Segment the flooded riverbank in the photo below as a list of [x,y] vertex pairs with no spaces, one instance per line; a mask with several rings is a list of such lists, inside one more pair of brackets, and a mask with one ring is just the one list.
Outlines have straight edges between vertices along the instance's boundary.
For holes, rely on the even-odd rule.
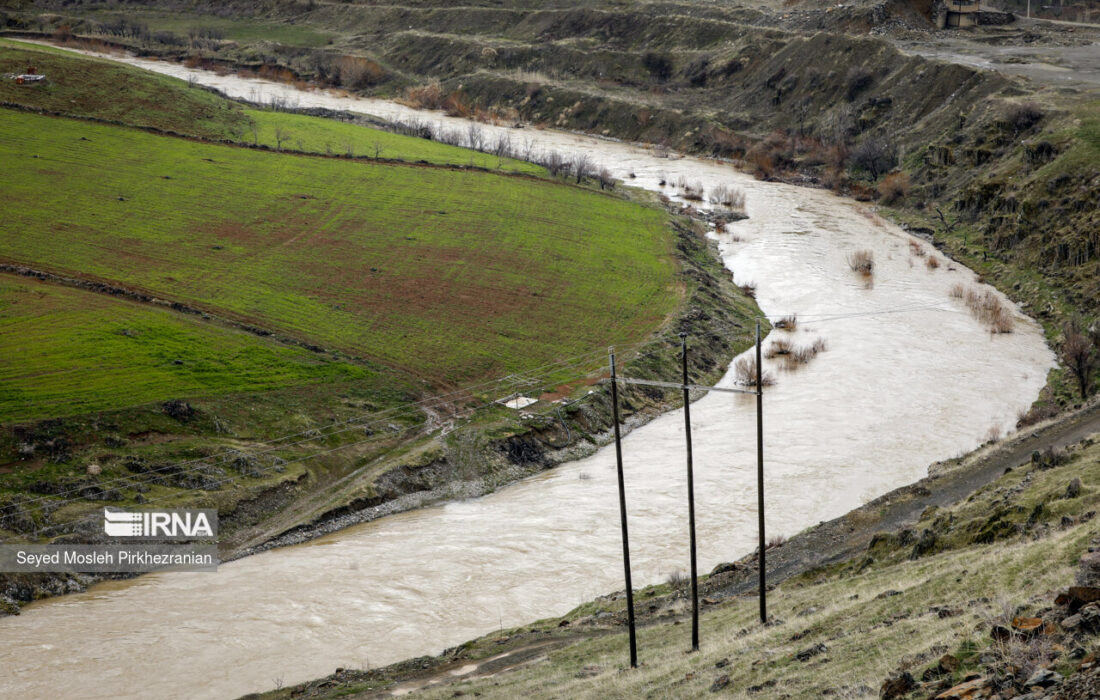
[[[166,574],[97,586],[85,593],[29,605],[19,617],[0,619],[0,661],[7,670],[4,690],[19,697],[226,697],[324,675],[336,668],[373,666],[439,650],[495,628],[553,615],[622,585],[613,450],[605,450],[482,498],[393,516],[295,547],[275,550],[224,565],[217,574]],[[667,158],[649,149],[568,133],[484,126],[533,142],[533,148],[586,153],[630,184],[675,195],[665,182],[696,181],[708,191],[725,184],[745,191],[748,218],[717,235],[724,260],[738,283],[755,282],[759,306],[773,319],[798,313],[797,345],[823,339],[828,349],[795,372],[770,363],[778,382],[764,396],[769,533],[789,535],[923,476],[929,463],[971,450],[992,431],[1006,432],[1041,389],[1053,358],[1037,325],[1016,313],[1014,333],[993,336],[950,291],[957,284],[978,289],[973,273],[946,260],[935,270],[910,249],[910,237],[860,205],[821,191],[755,181],[724,164],[688,158]],[[692,406],[701,569],[752,550],[756,532],[754,399],[715,393]],[[648,585],[687,567],[683,419],[677,410],[633,432],[624,443],[635,583]],[[257,102],[279,97],[306,107],[351,110],[393,119],[417,116],[451,129],[466,123],[377,100],[364,100],[131,58],[126,62],[196,81]],[[857,250],[871,250],[876,264],[871,282],[850,270],[847,257]]]

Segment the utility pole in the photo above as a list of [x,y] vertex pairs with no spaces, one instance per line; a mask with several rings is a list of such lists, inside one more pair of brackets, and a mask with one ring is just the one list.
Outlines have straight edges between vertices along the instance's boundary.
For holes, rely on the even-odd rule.
[[685,428],[687,455],[687,480],[688,498],[691,584],[692,602],[692,651],[699,651],[699,610],[697,564],[694,491],[690,409],[690,399],[688,385],[688,368],[686,339],[687,333],[681,331],[682,370]]
[[757,455],[758,459],[757,470],[758,492],[758,526],[759,540],[758,544],[759,586],[759,605],[760,619],[763,624],[767,624],[765,556],[766,543],[765,538],[765,508],[764,485],[763,429],[762,425],[763,417],[762,397],[763,393],[763,374],[761,342],[761,328],[759,319],[756,323],[757,411]]
[[629,632],[630,664],[631,668],[637,668],[637,655],[635,622],[631,573],[624,477],[619,420],[616,366],[614,348],[610,347],[609,351],[612,398],[613,419],[615,442],[622,540],[623,544],[623,555],[627,611]]

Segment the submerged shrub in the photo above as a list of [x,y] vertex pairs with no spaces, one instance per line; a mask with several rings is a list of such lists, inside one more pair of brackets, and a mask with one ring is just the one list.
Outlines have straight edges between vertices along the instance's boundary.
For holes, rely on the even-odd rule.
[[851,270],[867,276],[873,274],[874,268],[874,258],[873,251],[867,249],[863,249],[848,254],[847,259],[848,264]]

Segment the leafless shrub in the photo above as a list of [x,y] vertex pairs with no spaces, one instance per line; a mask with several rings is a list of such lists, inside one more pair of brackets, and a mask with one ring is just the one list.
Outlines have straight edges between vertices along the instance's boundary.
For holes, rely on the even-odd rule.
[[952,298],[963,299],[966,294],[964,285],[960,283],[956,283],[950,289],[949,293]]
[[927,258],[926,263],[926,267],[930,270],[934,270],[940,267],[940,261],[936,256],[932,255]]
[[816,357],[818,353],[825,351],[826,347],[826,343],[823,338],[818,337],[811,345],[795,346],[791,346],[790,351],[783,357],[784,363],[784,369],[790,371],[808,363]]
[[1044,114],[1041,108],[1036,104],[1032,102],[1025,102],[1023,103],[1014,103],[1010,104],[1005,108],[1003,122],[1008,126],[1018,133],[1026,131],[1043,119]]
[[685,183],[681,185],[683,198],[692,201],[703,201],[705,192],[703,185],[699,182]]
[[755,299],[756,295],[757,286],[755,282],[750,281],[748,282],[742,283],[739,287],[744,294],[750,298]]
[[485,136],[483,128],[477,123],[472,122],[468,124],[466,131],[466,143],[469,148],[480,151],[485,149]]
[[881,196],[881,200],[883,204],[890,205],[903,198],[908,194],[910,187],[910,179],[908,174],[903,172],[895,172],[889,174],[884,177],[878,188]]
[[1001,440],[1002,436],[1002,432],[1000,426],[992,426],[987,432],[985,436],[985,442],[997,442]]
[[789,314],[791,315],[783,316],[774,323],[774,328],[787,331],[795,331],[797,328],[797,314]]
[[556,151],[550,151],[545,153],[538,163],[544,167],[551,176],[557,176],[565,172],[567,165],[566,161],[563,155]]
[[1048,419],[1055,417],[1058,413],[1058,408],[1054,403],[1040,400],[1033,404],[1029,409],[1020,411],[1017,415],[1017,419],[1016,427],[1018,430],[1031,426]]
[[577,151],[573,156],[571,164],[572,173],[576,183],[579,184],[590,175],[593,169],[593,164],[588,153],[581,151]]
[[513,147],[511,139],[507,133],[500,132],[492,148],[492,152],[497,158],[502,160],[513,156]]
[[611,190],[614,189],[616,181],[609,169],[605,167],[601,167],[596,175],[601,189],[607,189]]
[[874,270],[874,259],[873,252],[868,249],[863,249],[848,254],[847,259],[848,264],[851,270],[866,276],[872,275]]
[[719,185],[710,192],[709,199],[710,203],[728,208],[737,211],[743,211],[745,202],[745,196],[743,191],[735,187],[724,185]]
[[790,354],[793,348],[792,343],[786,339],[775,339],[763,353],[765,358],[772,359],[778,356],[785,356]]
[[924,248],[918,241],[914,240],[909,240],[909,249],[911,254],[920,257],[924,257],[926,253]]
[[[735,377],[738,384],[749,386],[756,386],[758,381],[758,370],[756,360],[754,356],[746,356],[737,360],[735,364]],[[770,385],[774,384],[774,378],[769,372],[765,371],[760,376],[760,384],[765,385]]]
[[[989,326],[991,333],[1011,333],[1014,328],[1014,322],[1011,313],[994,293],[988,290],[979,291],[972,289],[968,289],[965,294],[965,302],[973,315],[981,321]],[[956,292],[953,287],[952,294]]]
[[333,60],[331,70],[332,74],[339,85],[354,89],[363,89],[379,83],[385,78],[386,72],[378,63],[364,57],[363,56],[340,56]]
[[456,130],[440,128],[439,130],[435,135],[435,140],[441,143],[458,147],[462,147],[464,143],[463,135]]
[[897,151],[894,145],[884,136],[870,136],[863,140],[851,153],[851,162],[855,168],[864,170],[869,176],[871,181],[877,181],[881,175],[895,167],[897,163]]
[[787,538],[782,535],[772,535],[768,540],[766,544],[766,549],[771,549],[783,546],[787,542]]
[[807,363],[815,358],[817,353],[812,346],[798,346],[788,357],[788,364],[799,365]]
[[666,582],[671,589],[677,592],[685,588],[688,583],[688,578],[679,570],[674,570],[667,577]]
[[400,103],[415,108],[436,110],[443,109],[445,97],[441,85],[437,82],[425,85],[408,87],[403,98],[396,100]]

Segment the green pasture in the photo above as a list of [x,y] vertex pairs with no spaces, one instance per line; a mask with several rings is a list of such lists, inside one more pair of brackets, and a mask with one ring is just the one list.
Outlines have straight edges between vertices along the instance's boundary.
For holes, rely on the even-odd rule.
[[659,326],[676,304],[671,238],[663,213],[586,190],[540,179],[428,167],[402,166],[249,150],[155,135],[131,129],[5,110],[0,115],[0,188],[5,198],[5,215],[0,223],[0,249],[5,259],[68,274],[109,280],[413,373],[437,383],[456,383],[523,369],[570,355],[643,338]]
[[375,373],[364,367],[333,361],[301,348],[284,346],[248,333],[226,328],[195,317],[103,295],[20,277],[2,276],[0,280],[0,422],[85,413],[150,402],[176,396],[205,396],[272,389],[292,385],[368,378]]

